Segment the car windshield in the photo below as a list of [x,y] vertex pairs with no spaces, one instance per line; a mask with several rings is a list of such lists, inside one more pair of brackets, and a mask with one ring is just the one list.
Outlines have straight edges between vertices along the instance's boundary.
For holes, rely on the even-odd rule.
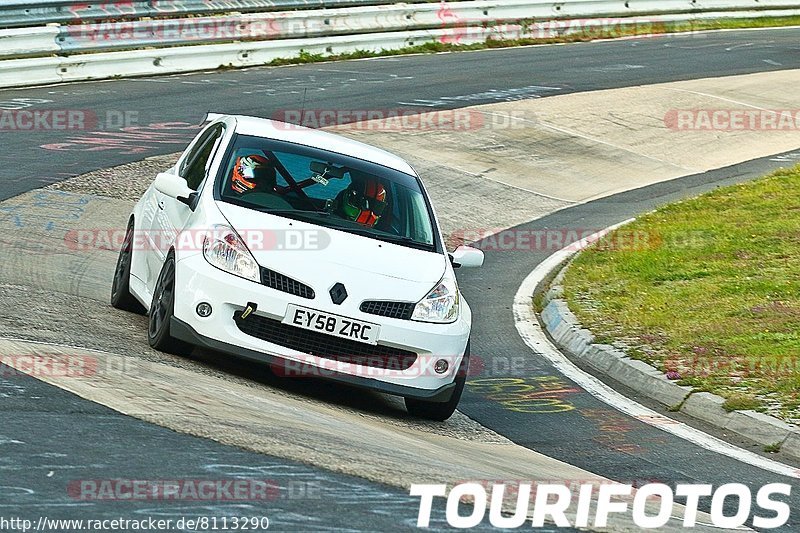
[[394,243],[429,250],[435,250],[433,226],[428,202],[415,177],[386,167],[343,155],[294,144],[251,136],[237,135],[219,179],[218,199],[224,202]]

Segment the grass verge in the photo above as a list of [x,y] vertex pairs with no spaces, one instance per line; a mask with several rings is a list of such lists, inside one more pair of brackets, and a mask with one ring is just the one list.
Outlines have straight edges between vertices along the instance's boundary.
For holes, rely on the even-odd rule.
[[747,184],[719,189],[697,198],[665,206],[612,233],[577,257],[564,278],[565,296],[571,309],[583,324],[601,338],[614,338],[632,355],[679,377],[681,383],[726,397],[726,410],[753,409],[768,412],[791,422],[800,423],[800,254],[800,165]]

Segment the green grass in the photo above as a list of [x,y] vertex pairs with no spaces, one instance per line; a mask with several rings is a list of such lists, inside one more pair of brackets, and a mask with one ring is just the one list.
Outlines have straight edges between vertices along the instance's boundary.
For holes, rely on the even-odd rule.
[[722,405],[723,409],[728,412],[744,410],[760,411],[763,410],[763,403],[758,398],[744,394],[733,394],[725,400],[725,401]]
[[[434,41],[397,49],[388,49],[377,51],[359,50],[351,53],[329,54],[302,52],[297,56],[289,58],[278,58],[268,64],[274,66],[348,60],[389,56],[479,50],[540,44],[549,44],[583,42],[600,39],[606,39],[644,35],[657,35],[686,32],[727,29],[738,29],[793,26],[800,25],[800,16],[789,17],[770,17],[735,19],[726,19],[662,23],[646,21],[646,17],[637,17],[637,23],[626,26],[621,25],[604,30],[590,30],[556,37],[540,38],[533,36],[510,40],[504,39],[488,39],[484,42],[465,45]],[[523,25],[527,22],[543,22],[541,21],[520,21]]]
[[633,347],[636,356],[663,370],[679,373],[679,383],[727,397],[726,408],[762,410],[789,420],[800,421],[800,177],[800,165],[751,183],[717,190],[697,198],[665,206],[616,231],[577,257],[564,279],[565,296],[572,311],[597,337],[618,339]]
[[778,442],[768,445],[764,446],[764,451],[767,453],[777,453],[780,451],[782,443]]

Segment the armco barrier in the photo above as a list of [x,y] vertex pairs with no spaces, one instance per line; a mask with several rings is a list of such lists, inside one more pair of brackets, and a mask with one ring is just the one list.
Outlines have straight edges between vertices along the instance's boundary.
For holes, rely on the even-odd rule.
[[[96,2],[69,0],[1,0],[0,5],[0,28],[35,26],[51,23],[74,23],[104,20],[138,19],[148,17],[168,17],[237,12],[241,13],[301,9],[310,9],[334,7],[378,5],[387,3],[379,0],[100,0]],[[427,0],[406,0],[410,3]]]
[[104,51],[136,47],[184,44],[212,44],[224,42],[297,38],[397,31],[407,31],[453,27],[488,27],[515,22],[524,19],[545,20],[553,18],[553,6],[551,2],[533,2],[529,0],[455,2],[445,5],[437,3],[384,5],[368,7],[276,12],[215,17],[203,17],[73,25],[60,27],[56,42],[64,53],[80,53],[90,51]]
[[[243,14],[232,13],[225,16],[168,18],[153,20],[117,20],[113,16],[102,22],[0,30],[0,74],[0,87],[22,86],[65,81],[183,72],[231,66],[235,67],[261,65],[278,58],[296,57],[300,52],[328,55],[359,51],[379,51],[434,42],[453,44],[472,44],[492,39],[549,38],[577,32],[595,31],[600,34],[622,33],[624,27],[633,25],[654,28],[663,23],[732,17],[788,16],[800,14],[800,0],[770,0],[769,4],[746,0],[569,0],[557,3],[550,0],[475,1],[380,5]],[[254,0],[232,0],[228,2],[207,0],[205,6],[268,4],[275,7],[278,1]],[[322,4],[339,5],[358,2],[303,2],[283,0],[285,4],[310,6]],[[163,3],[152,0],[145,4],[164,8]],[[53,7],[62,0],[39,1]],[[198,4],[195,0],[186,0],[182,7]],[[707,6],[717,6],[717,10],[700,10]],[[116,1],[117,10],[124,4]]]
[[[93,2],[70,0],[3,0],[0,4],[0,28],[37,26],[52,23],[68,24],[94,21],[173,17],[234,13],[241,13],[363,6],[388,5],[392,2],[376,0],[100,0]],[[665,13],[731,10],[752,10],[770,8],[778,9],[797,6],[795,0],[562,0],[532,1],[530,6],[541,6],[547,9],[550,17],[587,17],[605,14],[622,17],[640,13]],[[404,4],[431,3],[430,0],[405,0]]]
[[[754,5],[753,0],[643,0],[634,3],[622,0],[572,0],[556,4],[549,0],[506,0],[502,1],[471,1],[444,3],[392,4],[350,8],[314,9],[203,17],[174,17],[180,14],[194,13],[199,9],[190,2],[171,17],[145,20],[121,20],[114,17],[124,4],[99,5],[115,14],[100,22],[82,22],[36,29],[33,34],[23,29],[0,30],[0,57],[33,57],[57,52],[63,55],[137,48],[311,37],[452,27],[490,26],[523,20],[536,21],[572,18],[590,19],[602,16],[619,18],[642,17],[659,14],[698,14],[706,7],[719,6],[719,10],[746,9]],[[776,14],[775,8],[783,5],[800,7],[800,0],[773,0],[768,4],[761,4],[759,10],[766,14]],[[250,6],[261,4],[278,5],[275,1],[254,0],[243,2],[237,0],[229,2],[207,2],[202,5],[209,9],[211,5]],[[152,1],[147,3],[150,10],[158,8],[160,14],[169,14],[164,5]],[[326,3],[337,6],[354,3],[345,1]],[[298,1],[283,0],[284,4],[298,6]],[[135,7],[129,7],[129,13],[137,12]]]
[[45,27],[27,28],[22,28],[6,30],[0,30],[0,59],[3,57],[14,57],[19,56],[52,54],[61,51],[61,47],[57,44],[57,40],[60,33],[60,28],[52,26],[43,26]]

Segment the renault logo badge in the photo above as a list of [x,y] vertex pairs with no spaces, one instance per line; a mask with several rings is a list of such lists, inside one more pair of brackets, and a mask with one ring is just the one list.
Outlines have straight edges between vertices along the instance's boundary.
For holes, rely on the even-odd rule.
[[329,291],[331,298],[332,302],[337,305],[341,304],[345,301],[348,296],[346,289],[342,283],[336,283]]

